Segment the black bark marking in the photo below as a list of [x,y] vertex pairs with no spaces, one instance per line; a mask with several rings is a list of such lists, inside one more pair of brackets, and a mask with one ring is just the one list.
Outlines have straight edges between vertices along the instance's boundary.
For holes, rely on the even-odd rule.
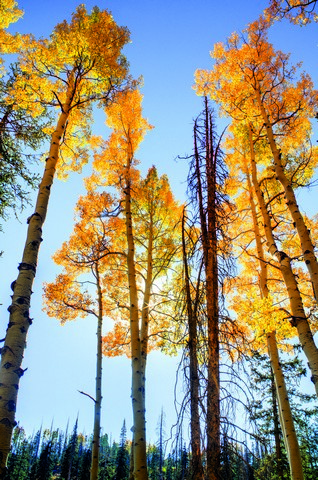
[[27,368],[23,370],[22,368],[17,368],[19,369],[14,370],[14,374],[15,372],[19,377],[20,379],[24,374],[24,373],[27,369]]
[[20,305],[27,304],[28,302],[28,298],[26,297],[19,297],[16,299],[16,303],[18,303]]
[[42,220],[42,216],[37,212],[34,212],[31,216],[27,218],[27,224],[29,224],[31,220],[34,216],[40,217],[41,221]]
[[7,404],[7,407],[8,411],[12,412],[13,410],[15,413],[16,409],[16,405],[14,401],[13,400],[9,400]]
[[34,265],[22,262],[21,262],[18,267],[18,269],[19,271],[24,270],[30,270],[34,272],[35,274],[36,270],[36,267]]
[[4,418],[0,420],[0,424],[2,424],[9,428],[11,427],[15,427],[17,424],[17,422],[16,421],[12,422],[7,418]]

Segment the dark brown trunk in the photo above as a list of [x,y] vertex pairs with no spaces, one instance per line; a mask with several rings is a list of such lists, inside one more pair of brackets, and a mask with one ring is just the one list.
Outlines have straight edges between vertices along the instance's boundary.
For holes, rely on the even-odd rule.
[[218,301],[218,278],[217,255],[217,230],[216,207],[216,168],[217,158],[213,143],[212,124],[207,99],[205,99],[205,146],[206,200],[206,214],[203,202],[203,192],[201,183],[200,160],[195,142],[196,173],[198,189],[198,196],[203,250],[206,282],[207,328],[208,351],[207,368],[208,372],[207,387],[207,447],[206,451],[207,479],[212,480],[219,480],[220,476],[220,389],[219,366],[219,324]]
[[198,370],[197,347],[197,314],[196,309],[192,307],[192,300],[191,296],[188,263],[185,238],[185,212],[184,210],[182,221],[182,238],[183,258],[186,298],[188,325],[189,338],[188,343],[189,352],[190,386],[190,407],[191,449],[192,454],[191,461],[191,478],[194,480],[199,480],[203,479],[203,470],[201,454],[201,434],[200,427],[199,404],[199,379]]

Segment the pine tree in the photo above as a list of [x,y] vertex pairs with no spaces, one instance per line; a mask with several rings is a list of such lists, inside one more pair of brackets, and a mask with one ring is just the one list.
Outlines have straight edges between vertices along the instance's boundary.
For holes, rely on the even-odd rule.
[[42,450],[40,454],[39,460],[37,465],[36,476],[36,480],[50,480],[52,476],[53,470],[52,446],[52,440],[48,440],[47,443],[42,446]]
[[[73,466],[75,462],[76,451],[78,448],[78,439],[77,434],[78,420],[77,418],[74,427],[73,432],[69,439],[67,444],[64,449],[61,462],[61,478],[64,480],[71,480],[73,477],[74,470]],[[66,437],[65,440],[66,443]]]
[[129,477],[129,457],[130,459],[128,448],[127,450],[126,431],[126,424],[124,420],[120,436],[120,442],[116,458],[116,470],[114,480],[127,480]]

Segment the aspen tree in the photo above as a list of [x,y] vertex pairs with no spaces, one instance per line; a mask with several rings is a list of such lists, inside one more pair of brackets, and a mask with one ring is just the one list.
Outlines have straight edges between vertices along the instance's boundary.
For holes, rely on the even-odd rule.
[[117,97],[117,102],[111,107],[107,109],[107,123],[113,130],[103,154],[95,160],[95,170],[100,170],[105,165],[104,180],[106,184],[112,181],[118,186],[118,179],[122,190],[124,215],[126,230],[127,254],[127,272],[129,292],[130,338],[131,349],[132,383],[133,433],[133,460],[134,470],[133,475],[136,480],[147,480],[146,440],[145,393],[143,369],[142,350],[140,335],[137,280],[135,256],[135,242],[133,232],[133,224],[131,207],[132,199],[132,188],[138,175],[134,167],[136,163],[135,152],[147,131],[150,127],[147,121],[143,119],[141,111],[141,96],[137,89]]
[[[70,25],[66,21],[56,26],[50,40],[35,40],[31,37],[25,41],[20,55],[20,66],[23,74],[15,83],[13,94],[21,107],[32,111],[34,116],[41,113],[45,105],[55,106],[60,111],[55,128],[51,129],[52,134],[50,147],[36,203],[35,210],[28,220],[28,228],[27,237],[17,280],[12,283],[13,294],[11,307],[9,307],[10,317],[1,359],[0,378],[0,476],[4,473],[13,428],[15,424],[15,412],[20,378],[24,373],[22,362],[28,328],[32,322],[29,310],[33,283],[36,272],[39,248],[42,241],[42,228],[46,217],[51,188],[56,171],[65,176],[68,169],[78,171],[89,156],[85,147],[90,119],[90,106],[93,101],[99,101],[105,104],[111,101],[113,92],[121,88],[127,74],[127,67],[120,51],[129,38],[127,29],[118,27],[110,14],[96,8],[88,15],[82,4],[73,15]],[[27,76],[29,83],[24,83]],[[77,129],[79,135],[74,135]]]
[[[290,467],[292,480],[304,480],[302,468],[302,463],[298,441],[296,434],[284,377],[280,364],[275,330],[267,333],[267,349],[271,364],[276,390],[276,396],[278,400],[279,412],[279,416]],[[260,271],[260,290],[262,298],[268,298],[270,294],[268,286],[267,269],[267,264],[265,259],[257,217],[256,207],[254,202],[252,188],[248,170],[246,171],[247,181],[250,200],[250,204],[253,222],[256,245]]]
[[[113,277],[112,269],[111,256],[115,254],[113,247],[115,234],[117,235],[116,223],[112,222],[113,218],[109,219],[105,217],[106,212],[116,210],[113,198],[105,192],[100,194],[91,192],[89,195],[81,197],[76,205],[77,219],[72,236],[53,257],[56,264],[63,266],[63,273],[57,276],[55,282],[44,285],[44,309],[49,316],[57,318],[63,324],[67,321],[73,320],[80,316],[94,315],[97,320],[96,378],[95,385],[95,399],[81,391],[94,401],[94,420],[90,480],[97,480],[99,468],[100,435],[101,423],[102,383],[102,331],[104,317],[110,312],[104,285],[107,278]],[[85,287],[89,284],[94,284],[96,291],[95,299]]]
[[272,256],[276,258],[286,286],[288,294],[292,316],[291,324],[296,327],[301,345],[308,360],[308,364],[312,374],[312,379],[318,396],[318,382],[314,380],[318,378],[318,350],[315,344],[308,320],[304,308],[296,277],[293,272],[291,264],[291,260],[287,253],[279,249],[275,240],[270,216],[263,197],[257,177],[254,148],[251,128],[249,131],[250,141],[251,168],[252,174],[252,180],[262,217],[264,230],[268,245],[268,249]]
[[295,164],[292,163],[296,146],[304,145],[307,150],[307,160],[303,160],[306,170],[304,177],[310,178],[317,163],[317,147],[311,148],[308,142],[311,132],[310,118],[315,116],[318,103],[318,92],[313,87],[312,81],[308,75],[302,74],[296,83],[296,68],[288,65],[288,55],[274,49],[267,39],[268,21],[261,17],[258,21],[251,23],[246,31],[248,39],[242,39],[235,33],[230,37],[227,48],[221,44],[216,45],[213,55],[217,62],[212,72],[197,71],[197,87],[199,91],[206,87],[221,105],[223,110],[234,118],[247,122],[252,121],[254,130],[260,135],[266,135],[273,157],[273,167],[277,179],[283,187],[286,202],[301,242],[304,261],[311,277],[315,299],[318,300],[318,264],[309,230],[301,213],[293,190],[297,187],[297,171],[302,169],[298,163],[301,158],[295,160]]
[[[250,24],[247,30],[247,39],[242,39],[235,33],[229,38],[227,47],[221,43],[216,45],[213,53],[216,63],[212,71],[196,71],[196,88],[198,93],[208,93],[221,104],[222,110],[236,120],[247,126],[252,122],[255,138],[266,136],[273,158],[273,170],[276,174],[277,180],[283,187],[286,203],[299,236],[304,260],[312,282],[315,299],[318,291],[318,265],[309,231],[295,199],[294,189],[297,185],[297,177],[300,170],[304,169],[304,180],[310,178],[317,163],[317,150],[308,151],[307,139],[311,132],[310,119],[314,114],[318,98],[317,94],[308,75],[302,74],[297,83],[291,83],[295,76],[295,67],[288,67],[288,55],[274,51],[273,46],[267,42],[267,30],[270,23],[263,18]],[[269,250],[279,263],[290,298],[292,314],[292,322],[296,327],[311,368],[313,382],[318,393],[317,360],[318,350],[314,343],[295,277],[292,271],[289,257],[284,252],[280,252],[273,238],[270,222],[267,218],[266,209],[261,207]],[[307,161],[304,161],[304,168],[299,165],[303,158],[295,156],[298,149],[302,144],[307,152]],[[261,193],[257,194],[258,201],[261,202]],[[257,182],[253,185],[257,188]]]
[[[145,375],[148,352],[150,348],[149,336],[155,334],[156,327],[152,329],[150,301],[154,297],[153,288],[155,280],[164,275],[177,248],[175,228],[180,215],[180,209],[171,192],[166,176],[159,177],[154,166],[150,169],[145,179],[140,179],[140,174],[136,168],[137,162],[135,154],[145,134],[151,127],[142,116],[141,101],[142,97],[137,89],[118,95],[115,103],[107,109],[107,125],[113,129],[109,139],[101,147],[101,153],[95,155],[94,166],[95,171],[87,183],[88,188],[94,188],[99,185],[116,187],[121,204],[125,230],[120,240],[125,265],[124,270],[127,276],[126,287],[117,289],[121,291],[113,294],[113,299],[117,298],[117,305],[129,312],[129,338],[132,369],[133,447],[133,475],[136,480],[148,478],[146,456],[145,391]],[[120,354],[126,351],[128,346],[117,348],[123,333],[123,322],[116,322],[114,330],[104,337],[104,354],[109,355]]]

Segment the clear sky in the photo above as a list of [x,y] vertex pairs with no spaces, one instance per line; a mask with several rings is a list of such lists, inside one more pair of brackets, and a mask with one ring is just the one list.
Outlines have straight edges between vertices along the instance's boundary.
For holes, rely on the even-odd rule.
[[[129,27],[132,42],[125,50],[134,77],[144,76],[144,114],[155,127],[147,136],[139,152],[142,172],[155,164],[161,174],[167,173],[176,196],[183,202],[185,198],[187,164],[175,158],[192,152],[192,121],[200,111],[202,102],[191,89],[195,68],[208,68],[212,65],[209,53],[215,42],[224,41],[234,30],[242,31],[247,24],[256,19],[267,5],[267,1],[233,0],[93,0],[85,3],[88,11],[95,5],[110,10],[118,24]],[[53,419],[54,425],[63,428],[69,418],[72,425],[79,412],[79,428],[91,434],[93,423],[93,406],[91,400],[79,394],[78,389],[94,395],[96,347],[95,318],[81,319],[61,327],[58,321],[47,317],[41,310],[42,281],[52,281],[58,271],[50,257],[72,231],[73,209],[79,194],[83,193],[82,176],[74,174],[67,183],[54,181],[47,220],[44,227],[37,277],[33,289],[31,312],[34,322],[30,329],[23,368],[28,368],[21,380],[16,420],[30,433],[42,424],[49,427]],[[131,424],[130,381],[130,362],[122,357],[103,361],[103,430],[118,439],[124,417],[129,430]],[[167,434],[174,417],[174,384],[177,359],[164,357],[158,353],[151,353],[147,369],[147,412],[148,440],[155,441],[157,423],[162,406],[167,414]],[[10,284],[16,278],[26,234],[26,218],[33,212],[31,206],[19,215],[20,222],[13,217],[4,226],[4,233],[0,235],[0,249],[5,251],[0,263],[1,278],[0,293],[0,338],[4,337],[8,319],[7,307],[10,303]],[[21,0],[17,3],[25,12],[24,16],[11,30],[45,37],[49,35],[55,25],[65,19],[69,20],[78,3],[74,0]],[[299,28],[285,21],[273,27],[270,37],[276,48],[292,53],[292,62],[303,61],[303,68],[311,74],[317,86],[317,24]],[[100,134],[104,132],[103,116],[99,114],[94,129]],[[316,192],[312,190],[310,203],[304,205],[309,209],[314,203],[312,199]],[[88,175],[90,170],[88,166],[83,173]]]

